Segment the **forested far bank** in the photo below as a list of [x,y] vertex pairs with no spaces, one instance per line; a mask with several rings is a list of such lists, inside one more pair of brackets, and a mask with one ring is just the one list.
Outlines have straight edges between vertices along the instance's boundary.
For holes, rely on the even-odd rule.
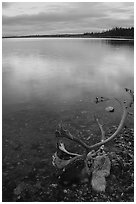
[[56,37],[61,38],[113,38],[130,39],[134,39],[134,27],[128,28],[115,27],[115,28],[110,29],[105,31],[99,32],[90,32],[75,34],[45,34],[39,35],[41,34],[28,35],[24,35],[8,36],[4,36],[1,38],[31,38],[35,37],[40,38],[45,37],[43,38],[48,38],[52,37],[53,38],[58,38]]

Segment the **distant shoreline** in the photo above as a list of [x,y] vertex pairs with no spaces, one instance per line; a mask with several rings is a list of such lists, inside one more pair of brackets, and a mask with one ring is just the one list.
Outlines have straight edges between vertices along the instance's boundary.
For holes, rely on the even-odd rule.
[[115,28],[108,30],[100,32],[93,32],[81,33],[73,34],[75,33],[67,34],[69,33],[61,34],[36,34],[22,35],[6,36],[2,36],[3,40],[5,38],[104,38],[127,39],[134,40],[134,27],[128,28],[121,28],[115,27]]
[[100,37],[96,36],[92,36],[76,35],[34,35],[30,36],[26,35],[28,36],[3,36],[2,39],[11,38],[85,38],[90,39],[91,37],[91,39],[95,38],[106,39],[111,39],[126,40],[133,40],[135,39],[127,36],[100,36],[102,37],[98,36]]

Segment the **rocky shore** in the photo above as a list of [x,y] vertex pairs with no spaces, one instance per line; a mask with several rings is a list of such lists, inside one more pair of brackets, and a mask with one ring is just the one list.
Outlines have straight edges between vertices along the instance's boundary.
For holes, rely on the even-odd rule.
[[[26,128],[20,126],[19,133],[15,128],[10,130],[12,121],[13,127],[17,120],[13,117],[10,121],[10,128],[7,124],[9,122],[4,120],[3,131],[3,198],[3,202],[47,202],[47,201],[56,202],[62,201],[67,202],[88,202],[86,201],[95,202],[108,202],[112,201],[117,202],[134,202],[134,132],[133,128],[125,127],[117,138],[112,141],[112,144],[109,143],[106,149],[112,163],[112,166],[110,175],[107,179],[107,187],[105,193],[97,193],[92,190],[90,184],[73,183],[68,186],[61,185],[56,176],[56,171],[52,164],[52,153],[55,152],[55,142],[52,138],[49,127],[56,124],[54,116],[53,115],[44,126],[48,128],[48,134],[46,131],[46,142],[45,140],[45,136],[43,137],[44,128],[39,126],[41,122],[35,124],[35,133],[30,137],[31,127],[30,129],[29,117],[23,124]],[[115,125],[109,128],[107,136],[114,132],[117,127]],[[23,135],[29,135],[31,142],[31,145],[27,143],[27,138]],[[13,134],[7,136],[8,131]],[[46,118],[41,115],[41,120]],[[14,135],[14,139],[10,136]]]

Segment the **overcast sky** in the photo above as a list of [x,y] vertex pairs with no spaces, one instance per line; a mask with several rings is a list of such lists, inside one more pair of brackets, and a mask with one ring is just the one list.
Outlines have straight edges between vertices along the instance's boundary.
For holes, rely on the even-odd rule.
[[101,3],[97,2],[63,2],[56,3],[50,2],[52,3],[43,2],[39,3],[17,2],[12,3],[8,2],[3,2],[2,5],[2,29],[3,35],[16,35],[39,34],[46,34],[69,33],[80,33],[96,31],[100,31],[105,29],[109,29],[117,26],[120,27],[129,27],[134,26],[134,3],[128,2],[116,2],[112,3],[105,2]]

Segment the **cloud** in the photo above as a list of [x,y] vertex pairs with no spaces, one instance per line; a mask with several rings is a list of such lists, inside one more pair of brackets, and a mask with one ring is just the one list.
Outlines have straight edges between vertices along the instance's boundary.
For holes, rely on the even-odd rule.
[[109,3],[87,2],[83,3],[79,2],[77,3],[73,2],[69,3],[63,3],[12,3],[10,4],[8,3],[4,5],[2,21],[3,29],[3,34],[29,34],[31,30],[31,34],[39,33],[43,33],[47,34],[50,33],[73,32],[86,32],[97,31],[102,29],[109,28],[117,26],[128,27],[133,26],[134,22],[134,4],[126,2],[122,3]]
[[2,9],[6,9],[6,8],[10,7],[11,3],[7,2],[2,2]]

